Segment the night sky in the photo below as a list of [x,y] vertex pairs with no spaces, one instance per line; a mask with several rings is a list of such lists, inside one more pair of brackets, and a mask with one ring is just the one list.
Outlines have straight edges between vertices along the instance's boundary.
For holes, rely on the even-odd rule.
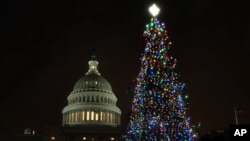
[[131,106],[131,95],[126,94],[126,89],[137,76],[140,69],[140,57],[145,45],[142,35],[146,23],[150,22],[151,17],[147,8],[154,2],[162,9],[158,18],[166,23],[169,37],[173,44],[171,51],[171,55],[178,59],[177,70],[181,72],[181,81],[186,83],[186,91],[190,96],[189,113],[193,124],[202,123],[199,132],[203,134],[213,130],[228,128],[229,124],[235,123],[234,114],[234,105],[244,111],[238,115],[239,123],[250,123],[250,95],[249,91],[250,69],[250,36],[249,7],[243,3],[230,3],[225,1],[197,0],[182,1],[178,0],[153,1],[145,0],[122,1],[114,0],[103,0],[53,1],[9,0],[11,1],[1,1],[0,32],[2,36],[0,44],[0,112],[0,133],[22,133],[25,128],[35,129],[38,133],[42,133],[44,126],[60,127],[62,122],[62,110],[67,104],[66,98],[72,90],[76,81],[87,72],[89,59],[94,48],[99,62],[99,71],[111,84],[114,92],[118,98],[118,106],[122,111],[123,128],[126,124],[126,119]]

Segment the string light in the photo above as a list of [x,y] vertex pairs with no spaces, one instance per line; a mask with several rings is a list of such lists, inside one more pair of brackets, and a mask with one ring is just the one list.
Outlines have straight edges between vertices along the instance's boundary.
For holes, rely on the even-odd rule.
[[149,24],[146,24],[146,28],[142,35],[145,38],[146,44],[144,52],[141,58],[141,69],[137,79],[137,84],[134,89],[134,98],[132,104],[132,110],[126,134],[124,136],[125,141],[146,140],[155,141],[160,140],[169,141],[176,140],[191,141],[196,140],[197,135],[196,134],[190,125],[190,117],[186,115],[187,107],[188,95],[184,95],[182,92],[184,88],[185,84],[178,81],[180,75],[176,70],[176,66],[177,60],[168,54],[172,44],[168,37],[165,24],[160,22],[157,18],[154,17]]

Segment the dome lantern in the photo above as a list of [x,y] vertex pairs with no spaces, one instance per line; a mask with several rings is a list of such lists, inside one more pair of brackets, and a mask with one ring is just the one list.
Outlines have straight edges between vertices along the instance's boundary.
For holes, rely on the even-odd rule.
[[91,57],[91,59],[88,63],[89,65],[89,69],[87,73],[85,74],[88,75],[92,73],[99,75],[101,75],[98,70],[98,66],[99,62],[96,60],[96,56],[94,53]]

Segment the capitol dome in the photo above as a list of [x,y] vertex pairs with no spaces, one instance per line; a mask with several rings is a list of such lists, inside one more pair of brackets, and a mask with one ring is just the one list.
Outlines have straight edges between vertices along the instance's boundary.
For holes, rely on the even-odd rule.
[[97,75],[93,73],[94,74],[90,74],[85,76],[81,78],[75,83],[74,87],[73,92],[77,92],[82,91],[80,92],[87,91],[92,91],[92,90],[96,91],[107,92],[113,94],[112,91],[111,85],[110,84],[106,79],[99,75]]
[[63,117],[63,126],[66,125],[111,125],[113,126],[120,125],[121,110],[116,106],[117,98],[113,92],[110,83],[103,77],[102,77],[97,68],[99,63],[94,55],[93,55],[91,59],[88,63],[89,65],[89,69],[87,73],[75,83],[73,90],[67,98],[68,104],[62,111]]

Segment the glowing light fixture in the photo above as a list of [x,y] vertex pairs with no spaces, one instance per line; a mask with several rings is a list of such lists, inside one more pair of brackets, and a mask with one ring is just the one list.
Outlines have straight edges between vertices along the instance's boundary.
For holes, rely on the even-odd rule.
[[160,10],[156,5],[157,4],[153,4],[150,8],[149,6],[149,11],[152,15],[153,17],[157,16]]
[[51,140],[55,140],[55,137],[53,136],[52,135]]

